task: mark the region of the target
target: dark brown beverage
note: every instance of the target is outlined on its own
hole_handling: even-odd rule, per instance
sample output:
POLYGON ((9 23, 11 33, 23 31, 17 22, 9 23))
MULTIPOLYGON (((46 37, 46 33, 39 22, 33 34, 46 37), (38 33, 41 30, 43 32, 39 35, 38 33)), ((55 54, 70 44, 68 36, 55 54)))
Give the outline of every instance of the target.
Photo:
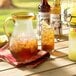
POLYGON ((49 5, 47 0, 41 0, 41 2, 39 6, 38 5, 39 12, 50 12, 50 5, 49 5))

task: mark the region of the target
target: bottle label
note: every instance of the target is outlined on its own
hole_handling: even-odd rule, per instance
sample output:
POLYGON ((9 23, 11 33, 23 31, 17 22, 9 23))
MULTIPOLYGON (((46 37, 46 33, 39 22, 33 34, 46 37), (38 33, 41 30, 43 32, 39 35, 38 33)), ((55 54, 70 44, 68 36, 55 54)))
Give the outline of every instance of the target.
POLYGON ((56 35, 60 35, 62 32, 61 22, 61 18, 60 14, 51 14, 51 23, 54 28, 55 34, 56 35))
POLYGON ((39 12, 38 15, 38 30, 40 35, 42 23, 42 20, 46 21, 46 23, 50 25, 50 12, 42 13, 44 12, 39 12))
POLYGON ((40 12, 38 13, 38 17, 39 25, 42 20, 43 20, 47 22, 49 25, 50 23, 50 12, 44 13, 40 12))

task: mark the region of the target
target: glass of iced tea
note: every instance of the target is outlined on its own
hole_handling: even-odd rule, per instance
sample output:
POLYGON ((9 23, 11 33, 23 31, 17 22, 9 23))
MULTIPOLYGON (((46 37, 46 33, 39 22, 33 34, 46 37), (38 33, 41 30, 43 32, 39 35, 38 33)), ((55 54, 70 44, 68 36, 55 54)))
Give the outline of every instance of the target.
POLYGON ((47 23, 43 22, 42 26, 41 35, 41 41, 42 49, 46 51, 52 52, 52 51, 54 48, 54 32, 53 28, 49 25, 47 23))

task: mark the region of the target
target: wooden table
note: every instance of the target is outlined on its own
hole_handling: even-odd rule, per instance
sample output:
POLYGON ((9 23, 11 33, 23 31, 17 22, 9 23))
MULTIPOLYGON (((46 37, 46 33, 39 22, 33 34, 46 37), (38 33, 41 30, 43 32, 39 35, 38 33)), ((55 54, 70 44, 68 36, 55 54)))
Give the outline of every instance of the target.
POLYGON ((71 61, 68 59, 68 55, 67 55, 69 50, 68 47, 68 41, 67 40, 63 40, 59 42, 56 42, 55 45, 55 50, 53 54, 49 56, 51 57, 48 59, 48 60, 41 64, 37 67, 33 69, 28 69, 24 66, 25 67, 15 68, 15 67, 11 65, 6 62, 0 60, 0 76, 76 76, 76 62, 71 61))

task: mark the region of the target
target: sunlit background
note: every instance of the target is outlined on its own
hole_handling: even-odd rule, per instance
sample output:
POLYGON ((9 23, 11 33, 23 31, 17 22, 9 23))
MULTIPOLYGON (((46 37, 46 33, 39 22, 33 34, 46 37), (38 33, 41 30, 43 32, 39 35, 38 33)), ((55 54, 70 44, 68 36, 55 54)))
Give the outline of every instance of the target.
MULTIPOLYGON (((9 17, 12 13, 20 11, 24 11, 27 12, 25 11, 32 12, 36 15, 37 15, 38 11, 38 6, 40 2, 40 0, 12 0, 13 5, 17 6, 13 8, 0 8, 0 34, 3 34, 4 33, 3 28, 3 24, 6 18, 9 17)), ((63 9, 61 10, 64 10, 66 8, 72 8, 72 5, 73 7, 76 0, 61 0, 61 6, 63 9)), ((48 2, 50 5, 51 7, 53 4, 53 0, 48 0, 48 2)), ((9 25, 11 28, 7 28, 11 31, 12 27, 11 24, 13 23, 9 23, 9 25)), ((36 27, 36 21, 34 21, 34 27, 36 27)), ((0 4, 1 4, 1 0, 0 0, 0 4)), ((7 1, 8 0, 6 0, 6 1, 7 1)), ((76 8, 76 7, 75 6, 75 8, 76 8)))

